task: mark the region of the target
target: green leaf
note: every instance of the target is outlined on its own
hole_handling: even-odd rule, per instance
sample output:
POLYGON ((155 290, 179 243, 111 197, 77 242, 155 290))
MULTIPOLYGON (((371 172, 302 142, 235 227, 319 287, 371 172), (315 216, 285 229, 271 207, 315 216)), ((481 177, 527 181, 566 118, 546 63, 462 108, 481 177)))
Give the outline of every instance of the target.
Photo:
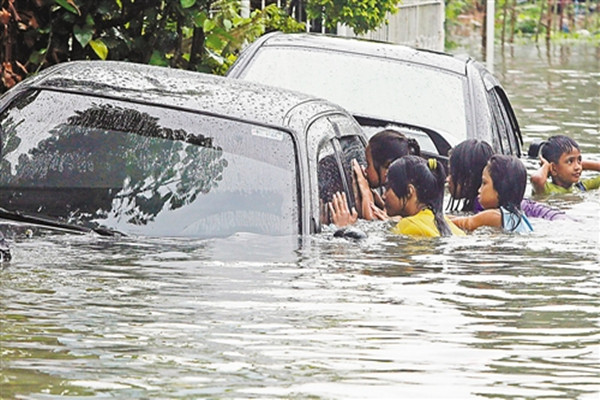
POLYGON ((204 23, 204 22, 207 18, 206 13, 204 12, 198 12, 193 15, 194 26, 198 28, 203 27, 204 23))
POLYGON ((224 43, 219 36, 215 35, 210 35, 206 37, 205 45, 208 48, 217 50, 223 48, 224 44, 224 43))
POLYGON ((97 40, 93 40, 89 41, 89 44, 97 55, 98 55, 100 59, 105 60, 107 60, 106 59, 108 55, 108 47, 99 39, 95 39, 97 40))
POLYGON ((185 9, 189 8, 195 5, 196 1, 197 0, 180 0, 181 6, 185 9))
POLYGON ((168 66, 168 62, 167 60, 162 53, 157 50, 154 50, 151 57, 149 61, 149 64, 153 65, 164 66, 168 66))
POLYGON ((74 0, 55 0, 56 4, 58 4, 65 9, 70 12, 77 15, 81 15, 80 11, 79 10, 73 1, 74 0))
POLYGON ((44 59, 44 55, 45 51, 44 52, 40 51, 33 51, 30 55, 29 59, 28 61, 33 64, 36 65, 40 64, 44 59))
POLYGON ((224 19, 223 22, 224 29, 228 31, 231 30, 233 24, 232 23, 229 19, 224 19))
POLYGON ((215 27, 215 22, 209 19, 206 19, 203 24, 203 28, 204 32, 208 33, 209 32, 215 27))
POLYGON ((77 41, 80 43, 82 47, 84 47, 89 43, 92 38, 94 31, 93 27, 91 27, 87 25, 83 27, 83 28, 77 25, 75 25, 73 29, 73 33, 77 41))

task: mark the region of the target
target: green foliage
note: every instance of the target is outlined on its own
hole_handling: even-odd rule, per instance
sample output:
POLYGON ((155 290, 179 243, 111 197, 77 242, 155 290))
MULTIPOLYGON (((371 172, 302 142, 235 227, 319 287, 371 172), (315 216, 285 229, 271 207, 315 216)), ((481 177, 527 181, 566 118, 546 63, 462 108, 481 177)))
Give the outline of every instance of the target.
POLYGON ((240 52, 243 45, 252 41, 267 31, 276 29, 288 32, 304 30, 304 24, 299 23, 273 4, 262 10, 256 10, 247 18, 241 17, 239 0, 30 0, 0 0, 0 38, 3 44, 0 48, 0 58, 3 62, 0 67, 0 91, 8 89, 24 77, 50 65, 70 60, 85 59, 122 60, 217 73, 224 73, 240 52))
MULTIPOLYGON (((459 24, 458 19, 459 15, 460 15, 474 7, 473 6, 474 0, 445 0, 445 19, 444 23, 446 32, 450 31, 459 24)), ((445 37, 445 43, 444 45, 445 49, 451 49, 456 47, 458 45, 452 40, 450 40, 450 35, 446 34, 445 37)))
MULTIPOLYGON (((496 4, 495 26, 498 36, 503 28, 507 37, 515 36, 522 38, 536 38, 548 33, 548 0, 540 0, 517 1, 511 0, 498 0, 496 4), (507 7, 505 12, 504 7, 505 3, 507 7), (509 31, 514 28, 514 32, 509 31)), ((586 12, 586 8, 580 3, 567 2, 562 14, 562 21, 568 28, 568 32, 563 32, 559 24, 561 18, 560 9, 553 10, 551 14, 552 19, 550 37, 554 40, 571 40, 575 39, 596 42, 600 40, 600 36, 597 32, 600 25, 600 12, 586 12)), ((446 49, 450 48, 455 44, 452 39, 454 31, 461 27, 459 16, 463 14, 471 14, 482 28, 484 26, 485 8, 486 2, 482 0, 445 0, 446 8, 446 19, 445 23, 446 35, 446 49)), ((559 4, 555 2, 551 4, 559 4)))
POLYGON ((445 0, 445 11, 446 21, 451 22, 449 23, 455 24, 459 15, 471 8, 473 4, 473 0, 445 0))
POLYGON ((265 15, 265 23, 266 31, 300 32, 305 30, 305 24, 297 21, 289 16, 285 11, 279 8, 274 3, 265 7, 263 11, 265 15))
POLYGON ((516 33, 521 34, 534 34, 537 28, 537 20, 527 16, 521 14, 518 17, 515 25, 515 29, 516 33))
POLYGON ((361 34, 377 28, 387 22, 386 17, 386 12, 395 13, 398 11, 397 5, 399 0, 309 0, 306 6, 307 19, 320 19, 324 14, 326 17, 325 22, 325 26, 330 29, 335 29, 338 23, 344 24, 352 28, 356 34, 361 34))

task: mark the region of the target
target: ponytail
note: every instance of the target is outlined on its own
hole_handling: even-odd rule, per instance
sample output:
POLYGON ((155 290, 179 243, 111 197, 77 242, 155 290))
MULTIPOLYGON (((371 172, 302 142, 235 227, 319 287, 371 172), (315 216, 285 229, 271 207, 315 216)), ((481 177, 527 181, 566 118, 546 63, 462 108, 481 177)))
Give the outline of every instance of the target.
POLYGON ((451 230, 445 219, 443 211, 443 207, 444 191, 446 176, 444 168, 442 164, 437 162, 436 158, 430 158, 427 163, 430 171, 435 179, 435 191, 427 203, 428 206, 432 211, 434 215, 434 220, 437 228, 441 236, 451 236, 452 234, 451 230))

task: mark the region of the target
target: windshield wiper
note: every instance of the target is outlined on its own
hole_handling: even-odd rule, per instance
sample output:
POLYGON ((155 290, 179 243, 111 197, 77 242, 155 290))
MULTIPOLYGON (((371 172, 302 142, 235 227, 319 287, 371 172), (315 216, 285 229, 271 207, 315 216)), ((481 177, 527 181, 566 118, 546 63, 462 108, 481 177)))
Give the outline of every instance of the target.
POLYGON ((0 207, 0 219, 1 219, 38 225, 45 227, 79 233, 96 233, 103 236, 126 236, 126 235, 118 231, 106 228, 98 227, 92 228, 79 225, 61 222, 50 218, 38 216, 33 216, 6 210, 0 207))

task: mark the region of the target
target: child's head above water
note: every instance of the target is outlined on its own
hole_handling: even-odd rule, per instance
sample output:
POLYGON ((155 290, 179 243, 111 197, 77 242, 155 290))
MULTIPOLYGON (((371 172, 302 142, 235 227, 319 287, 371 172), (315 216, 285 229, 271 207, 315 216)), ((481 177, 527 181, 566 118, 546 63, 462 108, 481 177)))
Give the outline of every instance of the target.
MULTIPOLYGON (((475 139, 469 139, 460 143, 451 150, 449 161, 449 168, 448 181, 449 191, 453 200, 464 200, 463 211, 473 211, 476 198, 478 194, 478 190, 481 185, 481 179, 483 170, 494 153, 493 149, 487 142, 475 139)), ((453 201, 450 205, 451 210, 458 207, 453 201)))
POLYGON ((516 210, 520 210, 520 205, 525 192, 527 179, 527 173, 524 165, 517 157, 504 155, 493 155, 484 169, 482 175, 482 183, 479 192, 479 201, 484 209, 498 208, 502 207, 512 211, 516 210))
POLYGON ((551 136, 542 147, 541 152, 542 157, 550 163, 550 167, 549 172, 552 178, 552 182, 557 185, 567 188, 579 181, 582 170, 582 156, 577 142, 571 138, 563 135, 551 136))
POLYGON ((420 157, 409 155, 396 160, 389 166, 386 183, 385 203, 388 215, 399 215, 406 217, 414 215, 424 208, 430 208, 433 212, 437 228, 442 236, 452 235, 450 229, 443 216, 443 202, 445 181, 446 177, 444 167, 434 159, 426 160, 420 157), (416 200, 417 208, 411 207, 411 199, 416 200))
POLYGON ((366 174, 370 187, 375 188, 382 186, 385 180, 385 172, 390 164, 395 160, 401 157, 409 155, 420 155, 420 148, 418 142, 412 138, 408 138, 400 132, 390 128, 386 128, 371 137, 366 149, 366 157, 367 161, 366 174))
POLYGON ((541 149, 541 156, 549 162, 558 163, 560 159, 563 154, 568 153, 574 150, 580 150, 578 145, 576 141, 569 137, 562 135, 557 135, 549 138, 543 145, 541 149))

